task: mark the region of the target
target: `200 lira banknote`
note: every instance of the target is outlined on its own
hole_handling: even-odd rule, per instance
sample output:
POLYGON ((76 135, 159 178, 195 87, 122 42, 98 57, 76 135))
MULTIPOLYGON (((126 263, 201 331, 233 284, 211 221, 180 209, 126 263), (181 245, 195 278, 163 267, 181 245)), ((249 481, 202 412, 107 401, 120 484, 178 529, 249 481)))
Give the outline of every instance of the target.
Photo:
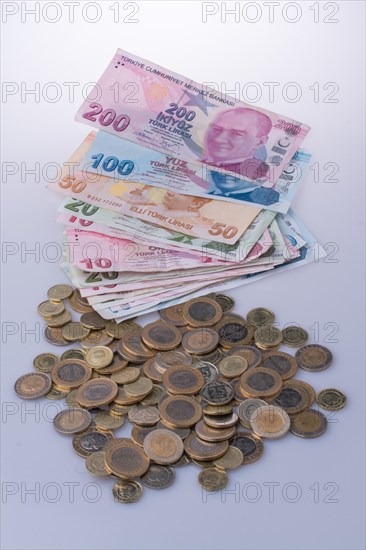
POLYGON ((174 158, 204 165, 203 174, 192 174, 193 180, 198 177, 208 194, 214 194, 228 201, 247 201, 268 208, 281 202, 281 191, 275 188, 275 183, 290 162, 309 130, 308 126, 290 118, 243 102, 214 90, 156 64, 122 50, 118 50, 93 89, 76 113, 76 120, 86 123, 124 139, 166 154, 174 158), (226 173, 233 177, 226 178, 226 173))

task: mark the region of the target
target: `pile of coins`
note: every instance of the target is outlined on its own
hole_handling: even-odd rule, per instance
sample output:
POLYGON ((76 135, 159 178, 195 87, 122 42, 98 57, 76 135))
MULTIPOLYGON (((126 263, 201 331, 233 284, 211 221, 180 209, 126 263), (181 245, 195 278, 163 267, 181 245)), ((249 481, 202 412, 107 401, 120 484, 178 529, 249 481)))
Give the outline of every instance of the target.
POLYGON ((319 344, 307 344, 308 334, 303 328, 294 325, 281 330, 274 326, 275 314, 266 308, 257 308, 248 312, 246 318, 232 312, 234 302, 231 297, 221 294, 210 294, 160 311, 161 319, 142 327, 132 320, 118 324, 114 321, 106 321, 95 312, 77 291, 66 285, 56 285, 48 291, 48 300, 37 306, 46 323, 44 334, 47 341, 60 347, 78 341, 81 347, 66 350, 61 356, 46 352, 35 357, 33 364, 36 371, 21 376, 14 385, 17 395, 27 400, 44 396, 50 399, 65 399, 68 406, 55 416, 53 423, 57 432, 73 435, 72 444, 76 453, 86 459, 86 468, 96 476, 114 476, 118 479, 113 488, 114 499, 119 502, 137 502, 144 488, 161 489, 171 486, 175 477, 175 468, 193 462, 200 467, 199 482, 208 492, 224 489, 228 480, 227 471, 257 461, 263 453, 263 439, 278 439, 288 432, 303 438, 314 438, 324 433, 327 427, 327 417, 316 408, 311 408, 315 401, 322 409, 335 411, 342 408, 346 402, 345 394, 335 389, 326 389, 317 394, 309 383, 294 379, 298 368, 310 371, 319 371, 328 368, 332 361, 332 352, 319 344), (115 437, 114 430, 121 428, 127 418, 132 427, 131 438, 115 437), (73 310, 81 314, 79 321, 74 321, 65 306, 67 299, 73 310), (279 350, 280 345, 297 348, 295 356, 279 350))

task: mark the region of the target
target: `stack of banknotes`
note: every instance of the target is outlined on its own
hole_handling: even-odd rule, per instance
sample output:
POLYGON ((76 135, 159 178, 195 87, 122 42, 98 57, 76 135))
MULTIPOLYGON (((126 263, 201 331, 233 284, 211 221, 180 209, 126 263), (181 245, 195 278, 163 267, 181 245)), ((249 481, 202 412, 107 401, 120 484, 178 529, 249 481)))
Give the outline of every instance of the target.
POLYGON ((326 253, 291 209, 291 202, 306 174, 310 154, 300 147, 309 130, 307 125, 281 115, 250 105, 216 91, 212 85, 207 87, 119 49, 92 91, 77 112, 76 120, 95 127, 64 164, 60 180, 48 186, 63 195, 58 211, 58 222, 64 225, 64 259, 62 267, 81 294, 103 318, 119 321, 180 303, 194 297, 243 285, 283 269, 289 269, 320 259, 326 253))

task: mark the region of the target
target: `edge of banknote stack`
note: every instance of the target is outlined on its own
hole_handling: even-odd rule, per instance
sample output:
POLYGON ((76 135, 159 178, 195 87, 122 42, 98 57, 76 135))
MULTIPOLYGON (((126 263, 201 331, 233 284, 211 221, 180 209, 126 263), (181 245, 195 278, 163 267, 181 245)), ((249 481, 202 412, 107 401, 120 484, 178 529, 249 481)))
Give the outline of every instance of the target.
POLYGON ((292 269, 323 258, 326 252, 291 209, 291 201, 305 176, 311 155, 299 147, 310 128, 306 125, 226 96, 119 49, 95 87, 101 97, 97 101, 86 100, 77 112, 76 119, 95 127, 64 165, 60 181, 49 184, 50 188, 63 195, 56 220, 63 225, 64 258, 60 266, 89 305, 105 319, 113 319, 117 322, 178 304, 211 292, 225 291, 257 280, 282 270, 292 269), (125 92, 116 96, 115 90, 126 90, 126 85, 135 86, 134 99, 128 102, 125 92))

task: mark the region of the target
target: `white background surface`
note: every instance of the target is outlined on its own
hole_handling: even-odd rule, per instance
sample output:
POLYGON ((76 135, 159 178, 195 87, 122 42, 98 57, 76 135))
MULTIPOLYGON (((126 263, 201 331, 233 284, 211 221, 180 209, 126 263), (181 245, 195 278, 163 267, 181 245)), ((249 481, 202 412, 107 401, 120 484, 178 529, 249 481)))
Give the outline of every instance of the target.
MULTIPOLYGON (((272 23, 269 19, 269 8, 258 2, 236 22, 231 15, 223 23, 220 10, 202 23, 202 2, 137 2, 136 23, 122 22, 134 9, 121 1, 119 22, 113 22, 112 2, 98 2, 101 18, 95 23, 87 22, 97 14, 92 6, 82 15, 83 1, 75 9, 74 23, 69 22, 67 5, 59 1, 59 22, 47 22, 58 15, 52 5, 37 22, 23 11, 34 7, 34 2, 2 2, 4 21, 4 5, 15 5, 19 10, 2 25, 2 78, 20 91, 3 98, 3 129, 2 162, 15 164, 19 172, 2 180, 1 216, 3 248, 2 269, 2 308, 3 352, 1 368, 2 426, 2 547, 7 549, 128 548, 364 549, 364 434, 365 412, 363 294, 364 229, 363 224, 364 188, 363 94, 364 90, 364 2, 298 2, 295 7, 276 6, 272 23), (146 490, 140 504, 128 507, 112 502, 111 480, 93 478, 73 451, 70 440, 54 432, 51 421, 61 402, 21 403, 12 391, 15 379, 32 369, 32 358, 43 351, 63 352, 64 348, 53 348, 40 335, 41 321, 35 310, 51 285, 66 280, 54 259, 61 241, 61 227, 54 222, 60 197, 45 189, 45 178, 24 174, 24 168, 64 162, 90 129, 73 121, 84 84, 97 80, 118 46, 201 82, 225 82, 227 91, 254 81, 262 95, 259 105, 308 123, 312 129, 304 144, 313 154, 313 163, 319 163, 320 177, 317 183, 311 170, 295 200, 295 211, 333 255, 325 261, 277 275, 233 291, 237 312, 245 314, 251 307, 266 306, 274 310, 280 325, 296 320, 310 332, 311 340, 328 345, 335 357, 331 369, 315 374, 300 372, 298 377, 313 384, 317 391, 329 386, 342 389, 350 399, 346 408, 330 418, 328 433, 317 440, 303 440, 290 435, 280 441, 266 442, 262 460, 231 473, 228 488, 237 492, 204 496, 197 481, 199 469, 193 465, 177 471, 176 484, 162 493, 146 490), (292 103, 281 96, 288 82, 296 82, 302 98, 292 103), (38 97, 21 95, 21 90, 33 88, 38 84, 46 93, 38 97), (331 174, 325 163, 337 163, 339 170, 332 184, 324 179, 331 174), (53 103, 50 82, 57 82, 62 97, 53 103), (278 82, 272 103, 265 82, 278 82), (65 82, 79 83, 71 99, 65 82), (335 89, 334 82, 339 90, 332 96, 338 102, 326 102, 326 96, 335 89), (285 20, 295 17, 301 7, 301 18, 293 24, 285 20), (319 83, 319 100, 314 95, 314 83, 319 83), (256 24, 247 21, 254 17, 263 12, 256 24), (325 16, 339 22, 324 23, 325 16), (313 22, 319 7, 319 23, 313 22)), ((127 425, 119 433, 128 435, 127 425)))

